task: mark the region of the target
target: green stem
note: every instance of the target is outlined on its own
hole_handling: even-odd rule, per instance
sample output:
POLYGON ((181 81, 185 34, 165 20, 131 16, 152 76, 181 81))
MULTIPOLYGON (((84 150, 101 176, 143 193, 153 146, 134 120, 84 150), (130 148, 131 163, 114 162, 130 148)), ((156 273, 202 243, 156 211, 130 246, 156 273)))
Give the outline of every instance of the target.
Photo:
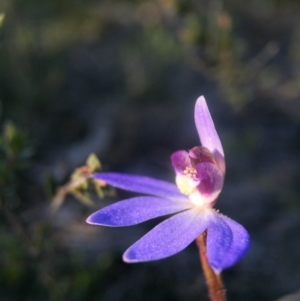
POLYGON ((196 243, 199 251, 199 255, 207 285, 211 301, 226 301, 226 290, 225 290, 221 276, 221 274, 215 272, 209 264, 208 261, 206 251, 206 243, 207 231, 206 231, 196 238, 196 243))

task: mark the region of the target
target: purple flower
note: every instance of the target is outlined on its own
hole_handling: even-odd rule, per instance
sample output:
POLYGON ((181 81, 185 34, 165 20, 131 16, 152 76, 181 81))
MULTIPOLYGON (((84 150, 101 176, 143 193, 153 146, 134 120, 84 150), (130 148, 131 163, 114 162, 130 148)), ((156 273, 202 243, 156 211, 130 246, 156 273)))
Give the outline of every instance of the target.
POLYGON ((90 224, 117 227, 134 225, 161 216, 174 214, 158 225, 127 249, 123 256, 124 262, 141 262, 162 259, 177 253, 185 248, 202 233, 207 229, 207 255, 210 265, 218 272, 235 264, 245 253, 249 246, 249 234, 240 224, 221 214, 212 208, 222 189, 225 172, 224 152, 205 100, 202 96, 197 99, 195 110, 195 122, 202 146, 197 146, 188 151, 181 150, 172 154, 171 161, 176 173, 176 185, 163 181, 147 177, 109 172, 95 173, 93 177, 115 187, 126 190, 141 193, 147 195, 127 199, 106 207, 92 214, 86 221, 90 224))

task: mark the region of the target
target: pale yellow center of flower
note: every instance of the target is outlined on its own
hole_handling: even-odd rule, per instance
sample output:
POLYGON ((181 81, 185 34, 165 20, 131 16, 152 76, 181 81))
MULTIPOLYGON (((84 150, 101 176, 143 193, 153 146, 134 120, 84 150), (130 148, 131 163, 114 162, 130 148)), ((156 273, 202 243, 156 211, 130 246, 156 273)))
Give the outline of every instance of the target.
POLYGON ((191 167, 186 167, 182 174, 178 174, 176 177, 176 183, 180 191, 184 194, 188 195, 188 196, 190 200, 195 206, 199 208, 211 207, 221 191, 221 187, 215 191, 212 191, 212 192, 208 194, 204 194, 200 192, 197 188, 197 187, 200 183, 200 182, 197 176, 197 172, 195 168, 191 167))
POLYGON ((190 195, 195 189, 198 184, 196 177, 197 177, 197 172, 195 168, 191 167, 186 167, 184 171, 183 170, 183 175, 177 175, 176 178, 176 183, 178 187, 181 192, 187 195, 190 195))

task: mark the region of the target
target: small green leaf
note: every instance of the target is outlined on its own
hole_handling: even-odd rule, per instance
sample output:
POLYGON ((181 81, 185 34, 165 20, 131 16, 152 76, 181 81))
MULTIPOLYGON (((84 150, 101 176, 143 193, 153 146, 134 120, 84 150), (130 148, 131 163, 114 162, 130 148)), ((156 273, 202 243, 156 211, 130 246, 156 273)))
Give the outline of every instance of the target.
POLYGON ((90 154, 86 162, 87 167, 89 168, 91 173, 93 172, 101 169, 101 163, 97 156, 93 153, 91 154, 90 154))

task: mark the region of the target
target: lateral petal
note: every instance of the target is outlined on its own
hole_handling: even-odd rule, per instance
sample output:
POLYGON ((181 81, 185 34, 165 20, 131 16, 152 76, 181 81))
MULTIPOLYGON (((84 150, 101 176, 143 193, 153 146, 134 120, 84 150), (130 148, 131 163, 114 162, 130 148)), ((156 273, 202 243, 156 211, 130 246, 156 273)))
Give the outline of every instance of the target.
POLYGON ((135 225, 143 222, 157 217, 182 211, 190 208, 191 204, 187 201, 188 202, 178 202, 167 199, 155 197, 147 196, 141 196, 128 199, 118 202, 103 208, 89 216, 86 221, 90 224, 107 226, 114 227, 118 227, 135 225))
POLYGON ((130 263, 150 261, 165 258, 175 254, 187 247, 190 243, 206 229, 208 225, 208 221, 204 212, 196 209, 191 209, 177 214, 159 224, 134 244, 124 253, 123 260, 130 263))
POLYGON ((250 239, 248 233, 243 226, 229 218, 215 212, 214 218, 212 218, 210 223, 208 227, 207 244, 207 254, 210 265, 217 271, 220 271, 233 265, 245 254, 249 247, 250 243, 250 239))
POLYGON ((110 172, 104 172, 102 173, 95 173, 91 176, 94 178, 103 181, 108 184, 114 187, 134 192, 147 194, 171 199, 186 199, 185 195, 180 192, 176 185, 168 182, 144 176, 135 175, 118 173, 110 172))
POLYGON ((218 135, 204 97, 200 96, 196 101, 195 110, 195 120, 196 126, 200 139, 202 146, 207 147, 213 155, 219 167, 224 174, 225 172, 225 166, 224 153, 221 142, 218 135))

